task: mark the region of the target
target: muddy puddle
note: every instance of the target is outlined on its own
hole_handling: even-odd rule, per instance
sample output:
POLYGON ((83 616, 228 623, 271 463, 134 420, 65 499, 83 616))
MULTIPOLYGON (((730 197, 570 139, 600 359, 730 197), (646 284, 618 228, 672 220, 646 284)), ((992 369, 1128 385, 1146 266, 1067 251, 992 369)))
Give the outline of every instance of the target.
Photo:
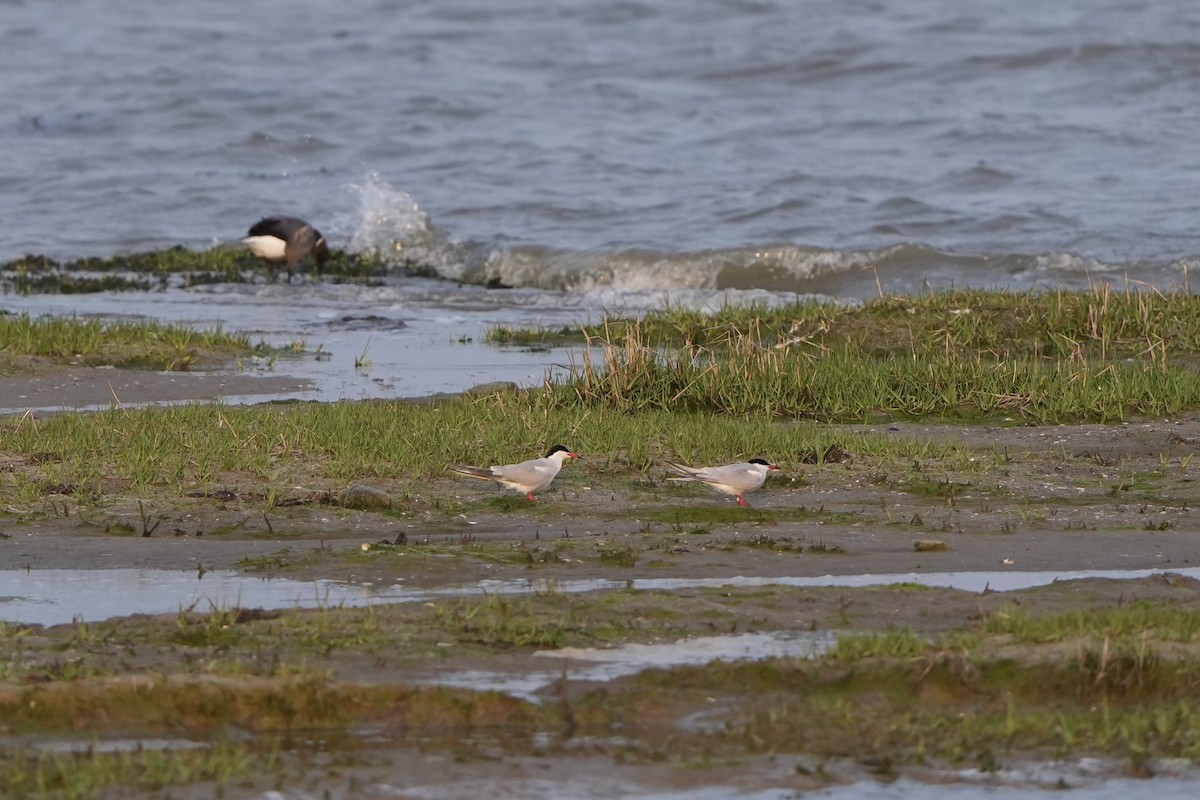
POLYGON ((811 658, 819 655, 836 643, 836 636, 828 631, 797 634, 751 633, 719 636, 704 636, 657 644, 634 643, 608 648, 581 648, 573 647, 536 651, 533 656, 547 662, 545 670, 525 670, 519 673, 481 670, 452 671, 432 679, 418 682, 484 691, 498 691, 535 702, 546 699, 540 692, 565 677, 573 681, 603 682, 634 674, 645 669, 705 664, 714 661, 756 660, 773 657, 811 658))
MULTIPOLYGON (((802 797, 814 800, 1020 800, 1045 797, 1051 792, 1061 792, 1064 786, 1007 786, 1000 783, 1001 777, 993 775, 977 784, 965 783, 939 785, 910 780, 899 780, 893 783, 860 783, 802 793, 787 789, 741 791, 725 786, 697 787, 681 791, 638 790, 630 786, 597 785, 598 781, 575 781, 554 784, 544 781, 530 781, 521 787, 515 780, 502 783, 506 791, 518 790, 518 794, 506 795, 531 800, 580 800, 603 797, 649 800, 797 800, 802 797)), ((1118 780, 1095 785, 1070 787, 1069 797, 1073 800, 1126 800, 1131 797, 1147 796, 1151 791, 1156 800, 1192 800, 1200 790, 1200 782, 1193 780, 1156 780, 1151 783, 1134 780, 1118 780)), ((381 792, 390 790, 400 797, 429 800, 485 796, 501 787, 480 782, 455 782, 448 785, 403 787, 378 787, 381 792)))
MULTIPOLYGON (((355 584, 326 580, 303 581, 286 578, 261 578, 226 569, 200 572, 152 569, 0 570, 0 620, 12 623, 52 625, 81 621, 90 623, 121 616, 235 608, 309 608, 421 602, 458 597, 479 597, 490 594, 516 595, 553 592, 574 593, 620 589, 665 591, 704 587, 755 587, 773 585, 796 587, 860 587, 907 584, 975 592, 1019 590, 1065 580, 1092 578, 1127 580, 1162 574, 1164 570, 995 571, 865 574, 786 577, 664 578, 557 580, 483 580, 475 583, 431 589, 392 585, 355 584)), ((1200 579, 1200 568, 1180 568, 1169 572, 1200 579)))
POLYGON ((1200 567, 1167 570, 981 571, 765 577, 591 579, 573 580, 484 580, 473 583, 431 589, 405 586, 402 582, 385 585, 347 583, 328 580, 305 581, 286 578, 263 578, 225 569, 200 572, 153 569, 0 570, 0 620, 11 623, 53 625, 78 621, 91 623, 122 616, 236 608, 285 609, 424 602, 448 598, 559 592, 574 593, 622 589, 652 591, 666 591, 707 587, 756 587, 774 585, 794 587, 862 587, 907 584, 975 592, 1020 590, 1060 581, 1090 578, 1132 580, 1168 572, 1200 579, 1200 567))

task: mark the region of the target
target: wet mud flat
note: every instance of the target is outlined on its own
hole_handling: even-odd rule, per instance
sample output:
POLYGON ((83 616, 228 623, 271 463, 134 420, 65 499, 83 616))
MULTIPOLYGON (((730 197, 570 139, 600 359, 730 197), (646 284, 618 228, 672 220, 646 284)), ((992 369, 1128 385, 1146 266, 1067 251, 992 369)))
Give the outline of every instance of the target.
MULTIPOLYGON (((539 797, 733 795, 757 792, 807 792, 860 783, 1007 785, 1036 790, 1086 786, 1126 777, 1195 781, 1197 774, 1187 753, 1155 741, 1152 754, 1116 744, 1095 751, 1082 721, 1065 709, 1083 703, 1098 726, 1101 706, 1118 727, 1142 713, 1161 713, 1161 694, 1183 697, 1192 689, 1165 681, 1171 661, 1189 663, 1196 651, 1192 641, 1141 642, 1144 666, 1134 671, 1122 646, 1113 643, 1109 665, 1087 663, 1103 645, 1076 631, 1042 645, 987 631, 988 620, 1032 616, 1113 615, 1128 607, 1200 613, 1200 582, 1168 573, 1136 580, 1080 579, 1009 592, 969 592, 904 584, 870 587, 709 586, 651 591, 620 589, 572 595, 547 591, 531 596, 478 595, 362 608, 325 607, 312 610, 194 607, 167 614, 4 631, 9 678, 0 694, 9 757, 44 758, 47 752, 101 753, 132 748, 177 752, 236 746, 242 766, 220 782, 223 797, 308 796, 462 797, 477 789, 539 797), (608 653, 640 659, 654 647, 662 657, 621 670, 596 670, 608 653), (839 655, 837 637, 869 641, 874 633, 894 638, 839 655), (1016 723, 1032 704, 1053 704, 1053 720, 1016 723), (695 645, 740 641, 747 649, 707 652, 695 645), (1064 742, 1063 726, 1084 741, 1064 742), (1069 684, 1080 694, 1057 697, 1069 684), (944 646, 959 635, 961 651, 944 646)), ((213 797, 212 780, 171 787, 171 797, 213 797)), ((168 796, 150 789, 122 796, 168 796)))
MULTIPOLYGON (((98 513, 34 522, 4 521, 0 569, 23 571, 169 570, 200 587, 220 570, 256 580, 330 581, 375 591, 377 601, 360 607, 331 598, 256 606, 181 595, 175 610, 54 625, 10 623, 3 628, 5 737, 19 758, 41 759, 46 748, 162 739, 167 750, 231 736, 243 768, 171 787, 171 797, 249 797, 279 788, 286 795, 458 797, 483 791, 541 796, 697 796, 827 789, 859 781, 1008 784, 1034 789, 1110 783, 1131 776, 1194 786, 1194 722, 1186 708, 1197 670, 1191 620, 1200 618, 1200 525, 1191 457, 1200 435, 1195 419, 1110 426, 998 427, 899 425, 879 430, 885 435, 955 436, 979 451, 1010 452, 1014 468, 982 476, 940 469, 922 484, 847 462, 771 480, 745 510, 700 490, 654 483, 601 489, 566 471, 536 507, 448 477, 414 493, 399 480, 376 488, 402 500, 389 513, 346 509, 301 492, 265 516, 247 486, 146 511, 133 500, 98 513), (599 655, 634 647, 664 647, 663 661, 627 671, 596 672, 599 655), (828 576, 896 575, 880 585, 796 586, 787 579, 828 576), (945 573, 985 575, 969 590, 922 585, 919 577, 945 573), (710 639, 746 645, 711 661, 679 655, 710 639), (1078 577, 1079 570, 1151 570, 1135 580, 1078 577), (1042 584, 1003 592, 1005 576, 1039 572, 1042 584), (416 594, 393 603, 386 593, 396 587, 416 594)), ((123 796, 166 796, 152 788, 123 796)))
POLYGON ((57 410, 80 410, 128 405, 247 400, 252 402, 260 397, 301 395, 312 388, 309 381, 284 375, 239 374, 232 372, 156 372, 96 367, 53 367, 5 377, 0 392, 0 414, 11 414, 30 409, 57 410))

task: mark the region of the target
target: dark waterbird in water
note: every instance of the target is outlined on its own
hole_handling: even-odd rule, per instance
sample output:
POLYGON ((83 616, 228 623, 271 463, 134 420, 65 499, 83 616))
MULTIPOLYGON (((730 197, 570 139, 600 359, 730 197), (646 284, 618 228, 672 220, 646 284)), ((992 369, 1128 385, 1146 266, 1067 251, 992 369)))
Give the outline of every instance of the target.
POLYGON ((298 264, 305 256, 311 253, 316 263, 319 276, 328 255, 328 249, 323 235, 305 220, 288 216, 264 217, 251 227, 242 242, 256 255, 271 264, 273 280, 275 265, 286 264, 289 285, 298 264))

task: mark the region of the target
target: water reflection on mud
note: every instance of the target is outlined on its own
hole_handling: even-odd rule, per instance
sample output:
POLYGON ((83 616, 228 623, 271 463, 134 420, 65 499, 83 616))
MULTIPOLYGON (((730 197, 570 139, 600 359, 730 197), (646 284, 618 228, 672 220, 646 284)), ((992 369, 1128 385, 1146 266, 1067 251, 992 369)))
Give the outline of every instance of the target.
POLYGON ((536 652, 534 656, 547 661, 548 669, 511 672, 476 670, 448 671, 424 682, 438 685, 504 692, 524 699, 539 700, 541 692, 561 679, 586 682, 605 682, 646 669, 706 663, 717 660, 732 661, 784 657, 807 658, 817 656, 837 641, 832 632, 807 632, 799 634, 751 633, 696 637, 673 642, 648 644, 636 643, 608 648, 564 648, 536 652))

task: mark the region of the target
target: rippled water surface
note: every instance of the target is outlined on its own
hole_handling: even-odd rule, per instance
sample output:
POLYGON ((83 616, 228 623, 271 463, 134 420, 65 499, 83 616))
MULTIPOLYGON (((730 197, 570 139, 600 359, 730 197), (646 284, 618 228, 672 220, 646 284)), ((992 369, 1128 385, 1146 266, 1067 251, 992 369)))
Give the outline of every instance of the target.
POLYGON ((167 7, 149 0, 0 0, 0 69, 5 74, 0 132, 0 260, 31 251, 59 257, 233 241, 262 213, 293 212, 316 221, 336 247, 403 251, 431 262, 446 276, 550 290, 751 289, 857 294, 875 291, 874 265, 887 289, 918 289, 924 281, 1029 286, 1084 284, 1089 276, 1174 284, 1200 251, 1200 160, 1190 134, 1200 121, 1200 6, 1187 0, 1144 3, 1127 0, 1015 0, 1009 3, 723 0, 605 3, 576 0, 518 4, 470 0, 224 0, 167 7))

